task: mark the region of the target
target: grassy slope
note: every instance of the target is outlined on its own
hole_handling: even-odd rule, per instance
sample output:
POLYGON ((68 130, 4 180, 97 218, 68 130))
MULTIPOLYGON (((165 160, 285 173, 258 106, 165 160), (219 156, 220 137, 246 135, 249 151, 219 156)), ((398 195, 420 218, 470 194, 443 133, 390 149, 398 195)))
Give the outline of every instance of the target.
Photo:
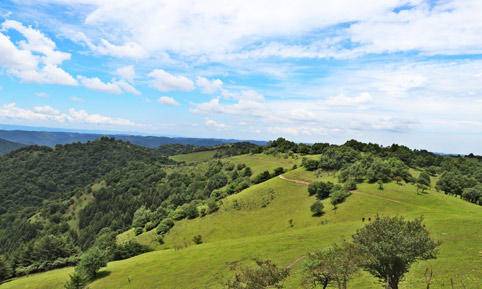
POLYGON ((241 163, 245 164, 252 169, 253 175, 254 176, 266 170, 273 172, 275 168, 279 167, 283 167, 285 169, 291 169, 295 164, 299 166, 301 163, 301 157, 294 155, 294 157, 289 157, 282 154, 275 155, 257 154, 251 154, 247 155, 243 155, 226 158, 226 160, 230 161, 236 164, 241 163))
MULTIPOLYGON (((482 248, 482 208, 461 200, 431 191, 426 194, 418 194, 412 185, 387 184, 384 191, 377 190, 376 185, 362 184, 352 196, 335 210, 325 201, 326 214, 320 218, 311 217, 308 209, 314 198, 307 197, 306 186, 276 178, 246 190, 225 200, 222 208, 217 213, 198 219, 178 222, 166 238, 166 246, 171 248, 190 243, 190 247, 180 250, 170 249, 152 252, 126 260, 110 263, 104 271, 107 275, 91 284, 91 289, 128 288, 219 288, 229 273, 227 267, 234 262, 248 262, 252 258, 270 258, 283 265, 290 264, 311 250, 324 247, 349 237, 363 225, 361 218, 373 217, 377 214, 390 215, 403 215, 411 218, 423 215, 427 226, 436 238, 442 242, 438 259, 416 263, 400 288, 423 288, 423 271, 428 266, 432 267, 434 272, 433 288, 450 288, 450 277, 460 287, 462 281, 466 288, 481 288, 482 248), (190 240, 194 234, 202 234, 205 244, 194 246, 190 240), (275 196, 265 208, 261 206, 268 196, 275 196), (242 206, 241 210, 233 209, 232 204, 235 199, 242 206), (289 226, 288 219, 293 219, 294 227, 289 226)), ((61 288, 71 269, 61 269, 20 279, 1 285, 0 289, 13 288, 61 288)), ((362 273, 350 283, 350 288, 377 288, 376 281, 366 273, 362 273)), ((299 288, 301 261, 293 266, 293 273, 287 282, 286 288, 299 288)), ((297 169, 286 174, 286 177, 308 180, 316 179, 314 174, 297 169)))
POLYGON ((195 163, 207 161, 211 159, 212 159, 216 152, 216 150, 212 150, 208 151, 203 151, 185 154, 181 154, 172 156, 170 158, 176 161, 181 162, 183 161, 187 163, 195 163))

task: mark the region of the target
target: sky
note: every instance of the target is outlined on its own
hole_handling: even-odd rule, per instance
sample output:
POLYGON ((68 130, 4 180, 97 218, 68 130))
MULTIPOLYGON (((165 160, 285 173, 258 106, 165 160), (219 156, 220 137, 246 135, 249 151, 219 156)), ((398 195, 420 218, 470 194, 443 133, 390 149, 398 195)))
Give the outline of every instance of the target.
POLYGON ((281 136, 299 142, 319 142, 342 143, 349 139, 388 145, 395 143, 447 153, 482 153, 482 0, 433 1, 413 0, 344 0, 330 1, 308 0, 224 0, 1 0, 0 5, 0 123, 5 124, 157 135, 268 140, 281 136))

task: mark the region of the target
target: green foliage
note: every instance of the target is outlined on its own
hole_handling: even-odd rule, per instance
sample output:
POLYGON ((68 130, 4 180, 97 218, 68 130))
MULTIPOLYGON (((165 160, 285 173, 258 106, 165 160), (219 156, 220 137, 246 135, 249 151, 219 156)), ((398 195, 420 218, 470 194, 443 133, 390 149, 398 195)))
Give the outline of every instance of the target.
POLYGON ((163 235, 167 233, 174 225, 174 221, 173 220, 169 218, 165 218, 158 225, 156 230, 158 235, 163 235))
POLYGON ((11 277, 11 273, 12 275, 11 269, 9 265, 3 256, 0 256, 0 282, 1 282, 11 277))
POLYGON ((201 244, 203 243, 202 236, 200 235, 195 235, 192 240, 194 240, 192 241, 196 244, 201 244))
POLYGON ((242 267, 237 269, 233 278, 227 282, 226 287, 228 289, 251 289, 272 288, 283 289, 283 282, 289 275, 289 270, 287 269, 280 268, 270 260, 256 260, 256 267, 242 267))
POLYGON ((470 202, 481 205, 482 203, 482 184, 479 184, 471 188, 466 188, 464 189, 462 194, 462 198, 470 202))
POLYGON ((312 183, 308 186, 308 192, 310 196, 314 195, 319 199, 321 200, 327 198, 330 194, 334 186, 334 184, 330 182, 317 181, 312 183))
POLYGON ((341 187, 336 187, 330 194, 330 202, 333 206, 334 207, 339 204, 344 202, 351 194, 350 192, 345 189, 341 187))
POLYGON ((311 205, 310 209, 314 217, 315 216, 321 216, 323 213, 324 206, 321 201, 317 200, 311 205))
POLYGON ((273 173, 273 176, 277 176, 283 174, 285 171, 283 167, 279 167, 275 168, 275 169, 273 173))
POLYGON ((78 265, 76 268, 76 272, 82 276, 84 276, 88 281, 92 280, 96 277, 98 270, 107 265, 107 260, 105 252, 101 251, 99 248, 93 247, 84 253, 81 257, 78 265))
POLYGON ((450 171, 443 174, 442 175, 436 184, 437 188, 443 191, 448 194, 455 195, 462 195, 464 189, 469 188, 475 186, 476 182, 475 179, 469 177, 457 171, 450 171))
POLYGON ((88 282, 84 276, 78 272, 75 272, 69 276, 69 279, 64 286, 65 289, 82 289, 86 288, 88 282))
POLYGON ((331 283, 335 283, 339 289, 346 289, 349 280, 359 269, 362 259, 356 247, 350 243, 344 242, 341 246, 336 244, 327 249, 313 252, 308 254, 307 259, 304 264, 303 281, 304 287, 315 288, 319 286, 326 288, 331 283))
POLYGON ((363 256, 363 268, 388 285, 392 289, 398 289, 398 284, 404 275, 415 261, 435 258, 437 252, 436 250, 438 243, 430 238, 428 231, 422 223, 422 219, 416 219, 412 221, 408 221, 401 217, 377 217, 374 221, 358 231, 353 237, 354 242, 363 256))
POLYGON ((148 209, 147 210, 145 206, 141 206, 140 208, 135 211, 133 216, 132 225, 134 227, 139 227, 143 228, 152 218, 153 216, 153 212, 148 209))
POLYGON ((255 177, 253 180, 253 183, 257 184, 265 181, 271 178, 269 171, 263 171, 263 172, 256 176, 255 177))

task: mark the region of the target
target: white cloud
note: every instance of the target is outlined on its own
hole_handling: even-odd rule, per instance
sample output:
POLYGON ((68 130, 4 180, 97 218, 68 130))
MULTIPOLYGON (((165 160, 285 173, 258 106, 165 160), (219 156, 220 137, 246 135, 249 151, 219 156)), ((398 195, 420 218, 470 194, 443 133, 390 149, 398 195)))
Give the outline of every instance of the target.
POLYGON ((226 129, 228 126, 226 124, 210 119, 206 119, 204 124, 208 127, 219 129, 226 129))
POLYGON ((178 90, 183 91, 192 91, 194 88, 194 84, 191 80, 184 76, 171 74, 161 69, 157 69, 152 71, 147 75, 151 78, 150 85, 158 90, 162 92, 169 91, 174 91, 178 90))
POLYGON ((127 119, 111 117, 100 114, 91 114, 84 110, 78 110, 71 108, 66 112, 62 112, 50 106, 37 106, 30 109, 18 107, 15 103, 11 103, 0 106, 0 119, 5 120, 25 121, 28 123, 37 123, 39 122, 47 124, 52 123, 88 124, 103 125, 103 126, 112 127, 118 126, 123 127, 128 127, 137 126, 137 124, 127 119))
MULTIPOLYGON (((463 54, 480 53, 482 47, 480 14, 482 2, 478 0, 459 1, 455 0, 440 1, 408 0, 367 1, 343 0, 331 2, 311 0, 301 0, 294 2, 286 0, 262 0, 255 3, 239 0, 230 1, 228 6, 223 0, 194 1, 190 0, 169 1, 165 0, 119 1, 82 0, 78 1, 61 1, 66 5, 88 5, 91 9, 85 14, 80 15, 84 20, 81 26, 70 25, 75 32, 71 37, 84 42, 94 51, 104 55, 139 57, 165 52, 187 56, 205 56, 209 58, 238 57, 351 57, 368 53, 415 51, 430 54, 463 54), (292 45, 275 41, 286 37, 310 39, 302 44, 292 45), (96 45, 86 35, 95 39, 96 45), (401 7, 408 9, 394 10, 401 7), (345 46, 350 41, 353 45, 345 46)), ((39 0, 30 3, 50 1, 39 0)))
POLYGON ((178 106, 179 104, 174 98, 167 96, 161 96, 158 100, 158 102, 165 105, 174 106, 178 106))
POLYGON ((342 94, 341 94, 334 96, 329 97, 326 102, 328 105, 335 106, 341 106, 358 107, 361 105, 365 105, 371 103, 373 99, 371 95, 366 92, 364 92, 360 94, 360 95, 352 97, 346 96, 342 94))
POLYGON ((6 69, 8 73, 19 78, 23 81, 28 82, 54 84, 73 85, 77 84, 76 80, 68 73, 58 66, 70 58, 70 54, 64 52, 58 51, 54 42, 38 30, 23 25, 16 21, 8 20, 2 23, 1 29, 4 31, 15 30, 25 38, 14 44, 6 34, 0 32, 0 66, 6 69))
POLYGON ((222 89, 223 83, 220 79, 216 79, 210 80, 204 77, 197 77, 196 81, 196 85, 201 89, 203 93, 211 94, 219 91, 222 89))
POLYGON ((121 67, 116 70, 116 74, 120 76, 123 79, 127 80, 127 81, 132 83, 133 82, 136 75, 135 69, 133 65, 129 65, 127 66, 121 67))
POLYGON ((82 76, 78 76, 77 78, 82 85, 89 89, 90 89, 107 93, 118 94, 125 92, 137 95, 140 95, 140 92, 130 84, 128 82, 124 81, 113 80, 112 82, 104 82, 97 77, 90 78, 82 76))

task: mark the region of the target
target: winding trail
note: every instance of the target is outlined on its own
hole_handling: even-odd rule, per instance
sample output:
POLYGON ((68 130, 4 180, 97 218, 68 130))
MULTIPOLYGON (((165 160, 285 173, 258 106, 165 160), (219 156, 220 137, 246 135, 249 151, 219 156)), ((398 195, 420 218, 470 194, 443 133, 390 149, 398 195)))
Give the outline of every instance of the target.
MULTIPOLYGON (((375 198, 388 201, 399 204, 411 205, 413 204, 409 204, 395 200, 388 198, 387 198, 380 196, 369 194, 358 191, 353 191, 357 194, 362 195, 369 197, 375 198)), ((310 182, 299 180, 287 178, 283 175, 279 175, 279 178, 289 182, 307 186, 311 183, 310 182)))
POLYGON ((280 178, 289 182, 290 182, 303 185, 309 185, 310 183, 305 181, 293 179, 286 178, 285 176, 281 175, 279 175, 279 179, 280 178))

